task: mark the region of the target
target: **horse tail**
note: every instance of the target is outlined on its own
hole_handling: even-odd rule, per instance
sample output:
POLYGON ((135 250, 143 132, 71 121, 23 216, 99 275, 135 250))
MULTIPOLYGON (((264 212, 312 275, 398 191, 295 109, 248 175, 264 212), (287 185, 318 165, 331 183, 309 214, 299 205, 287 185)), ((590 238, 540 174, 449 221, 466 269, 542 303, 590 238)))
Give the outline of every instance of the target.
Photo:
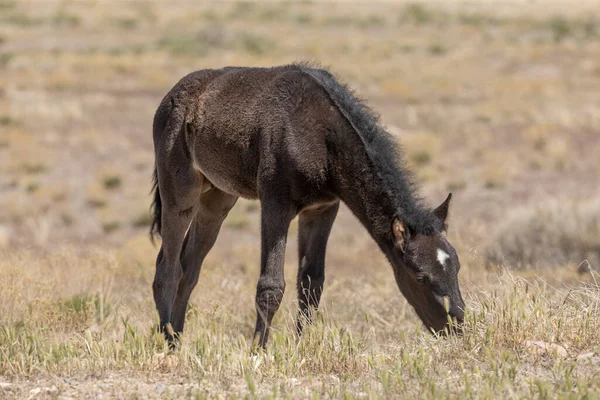
POLYGON ((161 199, 159 186, 158 181, 158 174, 156 165, 155 165, 152 178, 153 184, 152 190, 154 195, 154 198, 151 206, 153 214, 153 218, 150 230, 150 237, 153 243, 156 235, 161 236, 162 218, 162 203, 161 199))
MULTIPOLYGON (((153 122, 153 136, 155 145, 161 141, 163 133, 167 130, 175 105, 174 99, 170 91, 163 99, 156 111, 153 122)), ((155 159, 152 181, 152 186, 153 200, 151 204, 152 214, 152 223, 150 229, 150 238, 153 243, 156 236, 161 237, 162 221, 162 204, 159 185, 158 175, 157 160, 155 159)), ((155 156, 158 157, 157 152, 155 152, 155 156)))

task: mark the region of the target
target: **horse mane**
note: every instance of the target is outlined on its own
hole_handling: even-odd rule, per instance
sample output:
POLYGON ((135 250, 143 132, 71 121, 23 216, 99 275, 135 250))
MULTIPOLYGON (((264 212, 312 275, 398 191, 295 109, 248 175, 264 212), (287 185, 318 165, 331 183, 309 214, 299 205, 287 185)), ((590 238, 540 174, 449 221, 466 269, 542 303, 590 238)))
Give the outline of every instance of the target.
POLYGON ((398 217, 403 220, 414 233, 431 234, 436 231, 442 231, 442 222, 438 220, 430 209, 424 205, 423 199, 418 195, 418 188, 413 177, 402 156, 400 146, 388 132, 381 126, 378 115, 358 97, 354 93, 347 84, 343 83, 327 70, 307 63, 300 63, 291 65, 313 78, 326 92, 334 104, 356 132, 364 144, 366 152, 376 172, 381 179, 386 189, 393 200, 398 217))

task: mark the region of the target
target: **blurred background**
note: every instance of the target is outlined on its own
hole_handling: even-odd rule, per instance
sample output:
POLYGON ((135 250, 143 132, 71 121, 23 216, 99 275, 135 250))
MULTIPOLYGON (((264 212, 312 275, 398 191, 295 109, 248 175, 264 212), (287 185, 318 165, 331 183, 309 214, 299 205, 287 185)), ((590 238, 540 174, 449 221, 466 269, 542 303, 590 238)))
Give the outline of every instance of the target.
MULTIPOLYGON (((47 387, 78 397, 96 397, 104 389, 121 398, 127 393, 161 396, 170 373, 201 385, 203 395, 254 393, 254 379, 269 390, 271 383, 302 397, 288 377, 298 377, 298 387, 334 397, 347 393, 394 393, 410 398, 435 393, 436 381, 448 395, 525 396, 561 389, 573 396, 570 374, 597 386, 599 314, 597 276, 600 263, 600 7, 597 2, 541 1, 366 1, 236 2, 77 0, 0 0, 0 326, 0 376, 45 380, 47 387), (329 244, 323 306, 325 318, 296 348, 294 332, 297 224, 291 225, 286 256, 287 289, 282 310, 275 319, 273 340, 280 361, 264 364, 247 355, 255 318, 253 301, 260 260, 258 203, 240 200, 225 222, 216 244, 204 263, 199 285, 192 297, 183 351, 167 364, 159 337, 151 330, 157 320, 151 293, 157 247, 149 241, 151 173, 153 168, 152 117, 163 96, 180 78, 194 70, 232 65, 271 66, 311 60, 333 70, 371 106, 398 141, 429 205, 437 206, 453 191, 448 235, 461 257, 460 285, 471 314, 464 339, 431 346, 429 335, 414 335, 420 323, 395 286, 390 267, 370 237, 344 206, 337 219, 329 244), (555 363, 543 346, 528 359, 521 350, 538 340, 562 343, 573 357, 581 353, 596 363, 579 370, 574 361, 555 363)), ((39 389, 29 380, 11 394, 27 394, 39 389)))
MULTIPOLYGON (((583 2, 577 6, 559 2, 434 2, 224 2, 0 0, 0 247, 47 250, 68 243, 79 249, 97 245, 121 248, 150 246, 147 237, 153 155, 151 128, 152 116, 163 95, 183 76, 193 70, 231 65, 270 66, 309 60, 330 68, 354 88, 381 116, 383 122, 401 143, 429 204, 438 205, 449 191, 455 193, 450 231, 471 257, 519 268, 550 268, 586 260, 598 267, 600 247, 599 151, 600 147, 600 25, 596 4, 583 2)), ((226 222, 219 243, 229 249, 258 240, 258 206, 241 200, 226 222)), ((354 240, 356 222, 345 209, 334 230, 333 253, 354 240)))

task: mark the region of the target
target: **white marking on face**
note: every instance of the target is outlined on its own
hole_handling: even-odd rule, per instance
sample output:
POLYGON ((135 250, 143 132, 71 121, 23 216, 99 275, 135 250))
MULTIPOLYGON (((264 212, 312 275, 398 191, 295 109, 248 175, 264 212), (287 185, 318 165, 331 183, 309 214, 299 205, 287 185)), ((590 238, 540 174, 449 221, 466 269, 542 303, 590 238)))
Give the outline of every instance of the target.
POLYGON ((437 259, 438 261, 441 265, 444 270, 446 266, 446 261, 450 256, 444 251, 440 249, 437 249, 437 259))

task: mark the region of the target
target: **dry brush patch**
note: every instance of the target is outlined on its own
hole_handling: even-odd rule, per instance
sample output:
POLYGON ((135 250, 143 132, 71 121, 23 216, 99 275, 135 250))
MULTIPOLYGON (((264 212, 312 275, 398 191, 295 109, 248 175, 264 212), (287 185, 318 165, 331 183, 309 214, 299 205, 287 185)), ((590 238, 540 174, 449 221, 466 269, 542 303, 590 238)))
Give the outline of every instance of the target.
POLYGON ((489 239, 489 243, 485 249, 487 260, 493 263, 503 264, 521 268, 555 268, 569 264, 589 266, 597 271, 600 267, 600 201, 592 198, 579 200, 552 201, 536 206, 522 207, 514 211, 489 239))

